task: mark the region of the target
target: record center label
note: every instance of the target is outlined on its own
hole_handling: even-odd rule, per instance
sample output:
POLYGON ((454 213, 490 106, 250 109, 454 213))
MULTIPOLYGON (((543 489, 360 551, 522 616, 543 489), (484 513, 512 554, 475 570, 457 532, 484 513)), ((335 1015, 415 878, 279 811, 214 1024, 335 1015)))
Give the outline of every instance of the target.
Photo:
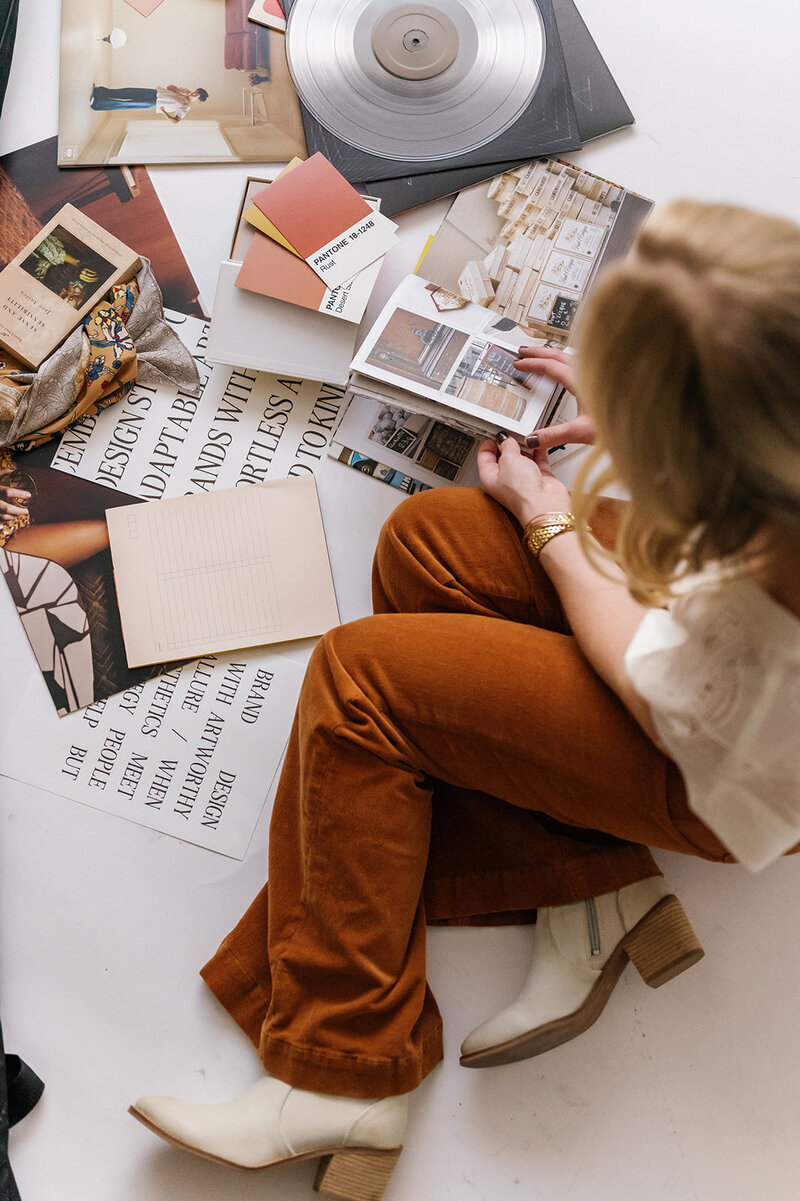
POLYGON ((386 253, 396 240, 396 225, 378 212, 361 218, 331 241, 313 252, 305 261, 330 288, 335 288, 351 279, 354 275, 386 253))

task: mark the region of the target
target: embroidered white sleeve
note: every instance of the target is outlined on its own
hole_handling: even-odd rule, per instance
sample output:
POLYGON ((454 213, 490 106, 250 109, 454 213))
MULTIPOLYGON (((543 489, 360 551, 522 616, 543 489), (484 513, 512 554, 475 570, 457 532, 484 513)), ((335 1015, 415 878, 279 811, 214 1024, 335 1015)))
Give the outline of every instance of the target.
POLYGON ((756 872, 800 841, 800 622, 749 580, 738 579, 701 586, 678 598, 670 611, 657 610, 647 614, 626 653, 626 668, 636 690, 648 701, 657 733, 684 776, 690 806, 739 860, 756 872))

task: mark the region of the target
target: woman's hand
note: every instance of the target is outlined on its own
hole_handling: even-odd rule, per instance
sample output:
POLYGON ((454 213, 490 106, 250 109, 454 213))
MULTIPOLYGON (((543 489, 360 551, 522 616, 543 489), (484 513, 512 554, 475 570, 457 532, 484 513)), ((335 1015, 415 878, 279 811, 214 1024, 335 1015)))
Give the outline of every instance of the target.
POLYGON ((477 459, 480 482, 483 490, 511 512, 523 527, 532 519, 545 513, 570 511, 570 498, 568 490, 553 474, 548 466, 546 450, 537 451, 533 457, 523 454, 517 441, 507 436, 500 446, 492 439, 485 440, 479 449, 477 459))
POLYGON ((14 503, 16 500, 28 499, 32 496, 30 492, 1 485, 0 486, 0 519, 11 516, 20 516, 27 512, 25 508, 14 503))
MULTIPOLYGON (((564 386, 568 392, 575 396, 580 410, 580 400, 576 393, 574 357, 554 348, 529 347, 521 346, 519 352, 520 357, 512 364, 517 370, 540 374, 564 386)), ((568 443, 592 444, 595 440, 596 432, 592 418, 580 413, 571 421, 543 428, 530 435, 528 444, 545 450, 568 443)))

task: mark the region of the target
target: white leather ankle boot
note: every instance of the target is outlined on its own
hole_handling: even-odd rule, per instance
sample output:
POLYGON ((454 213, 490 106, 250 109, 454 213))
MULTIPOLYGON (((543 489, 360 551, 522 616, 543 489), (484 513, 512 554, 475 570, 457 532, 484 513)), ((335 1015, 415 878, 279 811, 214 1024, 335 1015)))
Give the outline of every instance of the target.
POLYGON ((512 1005, 472 1031, 462 1043, 460 1063, 466 1067, 491 1067, 538 1055, 576 1037, 596 1021, 629 960, 633 962, 648 985, 658 987, 701 959, 704 953, 676 896, 669 894, 662 877, 653 877, 586 901, 538 910, 534 939, 533 965, 523 991, 512 1005))
POLYGON ((380 1201, 401 1150, 407 1124, 408 1095, 369 1100, 331 1096, 295 1088, 267 1075, 239 1096, 221 1104, 199 1104, 158 1096, 140 1098, 128 1112, 165 1140, 208 1159, 242 1168, 259 1169, 299 1159, 323 1157, 314 1190, 352 1201, 380 1201))

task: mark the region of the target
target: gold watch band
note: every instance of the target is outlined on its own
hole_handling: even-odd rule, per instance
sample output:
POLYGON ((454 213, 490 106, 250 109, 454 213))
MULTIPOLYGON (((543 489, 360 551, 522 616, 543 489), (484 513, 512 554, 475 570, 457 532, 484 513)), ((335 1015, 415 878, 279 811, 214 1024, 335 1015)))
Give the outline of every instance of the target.
POLYGON ((558 512, 542 514, 534 518, 526 524, 523 534, 523 541, 531 553, 537 558, 545 545, 555 536, 576 529, 576 520, 573 514, 569 512, 558 512))

